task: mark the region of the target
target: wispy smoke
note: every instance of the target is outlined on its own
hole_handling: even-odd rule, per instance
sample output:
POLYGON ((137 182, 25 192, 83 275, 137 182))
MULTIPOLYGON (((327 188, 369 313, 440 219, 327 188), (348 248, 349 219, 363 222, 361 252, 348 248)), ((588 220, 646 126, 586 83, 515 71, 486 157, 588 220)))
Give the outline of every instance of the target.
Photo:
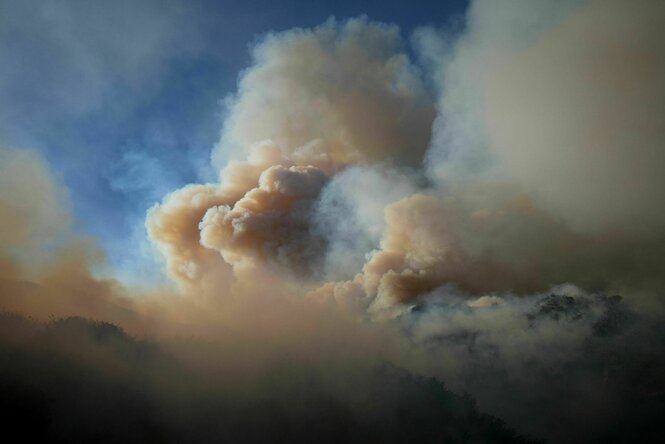
POLYGON ((61 316, 75 313, 119 322, 130 320, 122 308, 122 301, 126 299, 120 285, 93 277, 89 269, 101 258, 101 253, 91 240, 71 233, 68 195, 65 190, 52 175, 45 160, 35 152, 0 148, 0 187, 6 191, 0 199, 0 211, 3 216, 0 228, 0 305, 3 311, 23 313, 42 319, 52 316, 61 316))
POLYGON ((66 192, 62 187, 55 186, 52 176, 45 161, 36 152, 12 150, 0 146, 0 188, 7 191, 0 196, 0 207, 3 211, 0 221, 0 244, 5 252, 15 255, 25 255, 30 250, 39 249, 43 244, 53 240, 66 231, 70 223, 69 209, 67 205, 66 192))

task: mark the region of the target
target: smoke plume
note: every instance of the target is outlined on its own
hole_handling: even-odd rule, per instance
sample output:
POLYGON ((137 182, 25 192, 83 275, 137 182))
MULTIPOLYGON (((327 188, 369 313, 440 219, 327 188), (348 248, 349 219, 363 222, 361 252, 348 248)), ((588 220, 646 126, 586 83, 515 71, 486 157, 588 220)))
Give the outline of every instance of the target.
MULTIPOLYGON (((640 431, 653 438, 664 406, 663 314, 665 235, 665 82, 665 6, 658 1, 477 1, 470 5, 460 30, 421 28, 413 36, 417 64, 397 27, 361 18, 265 35, 252 46, 252 64, 240 74, 237 92, 225 101, 225 121, 211 160, 219 170, 219 182, 176 189, 148 211, 145 228, 175 286, 141 295, 113 280, 94 277, 90 243, 69 233, 65 196, 41 161, 21 152, 2 152, 0 187, 13 191, 2 199, 2 260, 2 299, 5 309, 27 315, 80 315, 118 324, 132 333, 158 336, 169 352, 145 364, 148 374, 165 359, 174 359, 173 372, 153 390, 168 393, 171 413, 190 400, 169 383, 183 376, 194 393, 233 393, 228 405, 211 404, 226 414, 239 404, 247 409, 228 420, 228 431, 199 436, 262 441, 266 430, 288 429, 300 440, 344 429, 338 440, 428 440, 519 439, 501 426, 487 432, 478 413, 461 399, 475 398, 480 409, 507 421, 523 434, 556 442, 621 441, 640 431), (437 409, 444 398, 465 413, 456 430, 425 427, 450 414, 437 409), (416 412, 405 435, 380 434, 405 405, 416 412), (432 377, 468 397, 456 398, 439 388, 425 389, 400 374, 432 377), (316 430, 297 429, 312 404, 325 418, 316 430), (253 438, 242 426, 258 423, 278 411, 279 424, 262 424, 253 438), (35 247, 46 248, 44 265, 31 263, 35 247), (178 342, 177 335, 191 335, 206 341, 178 342), (67 243, 48 243, 64 232, 67 243), (315 397, 302 395, 314 386, 315 397)), ((183 409, 211 428, 205 405, 183 409)), ((194 425, 174 425, 183 440, 196 436, 194 425)), ((28 326, 29 338, 41 338, 37 326, 28 326)))

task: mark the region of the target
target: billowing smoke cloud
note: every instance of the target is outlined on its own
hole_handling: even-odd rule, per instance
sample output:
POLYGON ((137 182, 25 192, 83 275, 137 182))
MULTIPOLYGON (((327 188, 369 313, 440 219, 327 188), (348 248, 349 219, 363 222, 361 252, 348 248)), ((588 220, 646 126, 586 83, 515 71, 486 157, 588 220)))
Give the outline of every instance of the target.
POLYGON ((432 30, 423 30, 418 37, 427 59, 437 61, 443 91, 434 147, 430 154, 435 172, 441 179, 463 166, 476 172, 497 166, 528 191, 537 206, 564 220, 572 228, 583 233, 601 233, 617 230, 631 234, 661 236, 664 228, 662 208, 664 156, 663 144, 663 70, 665 53, 662 49, 663 32, 660 24, 665 14, 665 7, 659 2, 644 0, 630 5, 620 1, 593 1, 531 2, 516 0, 501 5, 480 1, 474 3, 469 11, 467 33, 452 47, 449 59, 436 58, 444 44, 432 30))
MULTIPOLYGON (((439 439, 492 439, 510 442, 525 442, 495 417, 480 413, 470 398, 454 394, 437 381, 416 376, 391 364, 397 349, 397 337, 386 336, 385 327, 370 328, 325 309, 315 301, 309 302, 264 284, 233 289, 241 300, 225 300, 225 304, 177 299, 164 289, 160 295, 139 294, 112 280, 94 277, 94 244, 68 231, 67 197, 43 160, 33 152, 3 150, 2 179, 12 197, 2 201, 1 211, 14 217, 4 233, 15 232, 3 242, 0 288, 0 411, 7 421, 5 432, 45 441, 159 442, 206 441, 249 442, 287 441, 292 442, 401 442, 412 437, 427 441, 439 439), (24 246, 49 249, 38 254, 39 264, 19 250, 24 246), (131 338, 119 325, 136 334, 150 334, 150 341, 131 338), (39 218, 47 209, 55 213, 49 225, 39 218), (40 202, 32 196, 43 196, 51 200, 40 202)), ((321 188, 326 175, 315 167, 271 166, 258 176, 259 187, 245 194, 272 193, 278 209, 288 208, 287 200, 308 198, 304 190, 321 188)), ((244 195, 233 208, 251 210, 244 195)), ((209 258, 183 255, 185 259, 204 263, 209 258)), ((230 185, 217 196, 230 197, 234 188, 230 185)), ((251 164, 236 165, 245 171, 251 164)))
MULTIPOLYGON (((629 356, 622 341, 639 336, 647 344, 639 360, 659 366, 655 345, 660 339, 647 326, 658 322, 632 311, 662 313, 663 282, 659 264, 665 248, 659 201, 663 188, 662 80, 657 20, 664 8, 650 1, 633 8, 618 2, 516 2, 500 5, 481 1, 471 4, 463 32, 456 38, 428 28, 418 31, 415 39, 439 92, 437 121, 429 114, 432 103, 416 69, 402 52, 397 29, 358 20, 268 36, 254 48, 255 63, 241 75, 238 94, 229 100, 227 118, 215 158, 249 158, 230 162, 222 171, 220 184, 207 187, 211 200, 194 199, 196 210, 172 206, 173 196, 152 211, 147 224, 168 227, 161 214, 186 212, 188 241, 167 240, 173 252, 196 251, 202 257, 217 252, 234 270, 224 285, 238 296, 249 288, 280 288, 364 319, 402 326, 408 343, 399 362, 416 371, 435 375, 478 398, 482 404, 533 434, 563 440, 579 439, 579 413, 559 418, 566 426, 560 430, 549 417, 566 410, 565 401, 548 388, 547 378, 572 378, 571 397, 597 411, 585 415, 593 425, 592 438, 629 404, 644 410, 623 394, 632 372, 623 366, 609 368, 608 355, 629 356), (514 408, 506 404, 507 389, 521 400, 514 408), (426 157, 423 150, 433 122, 433 137, 426 157), (536 403, 551 406, 525 411, 524 406, 536 403), (613 381, 603 388, 600 381, 609 373, 613 381), (620 292, 625 299, 604 296, 620 292)), ((163 244, 165 238, 151 229, 152 238, 163 244)), ((640 422, 631 416, 626 429, 640 422)))
POLYGON ((416 67, 408 60, 398 27, 369 22, 365 19, 354 19, 343 23, 330 21, 312 30, 299 29, 277 34, 270 34, 253 48, 254 65, 243 73, 236 95, 228 99, 228 115, 219 144, 212 157, 218 162, 241 155, 253 144, 268 139, 273 140, 286 154, 320 139, 326 156, 336 164, 377 161, 390 158, 400 163, 418 165, 429 143, 431 123, 435 116, 432 100, 426 92, 416 67))
POLYGON ((318 196, 328 178, 350 165, 387 160, 398 164, 419 165, 429 140, 434 108, 414 66, 403 51, 398 28, 357 19, 340 24, 331 21, 313 30, 297 30, 268 36, 253 49, 255 64, 242 75, 237 96, 229 99, 228 114, 220 143, 214 154, 219 159, 234 159, 221 170, 221 182, 218 186, 190 187, 174 193, 150 212, 147 224, 150 235, 165 254, 171 274, 179 281, 200 282, 200 274, 219 259, 210 257, 211 250, 217 250, 227 262, 236 266, 258 262, 284 266, 297 273, 322 273, 316 263, 324 261, 326 239, 311 222, 318 196))
MULTIPOLYGON (((434 184, 403 166, 417 166, 422 160, 432 121, 432 103, 415 67, 403 52, 398 29, 360 19, 339 24, 331 21, 317 28, 269 35, 254 48, 254 65, 242 74, 237 95, 229 99, 227 117, 215 157, 238 158, 222 169, 220 185, 189 187, 172 195, 150 213, 148 231, 165 254, 172 274, 179 280, 200 283, 202 274, 214 274, 217 283, 231 279, 223 268, 222 262, 238 267, 254 264, 283 267, 308 281, 342 275, 347 281, 320 283, 325 288, 348 288, 356 295, 359 285, 374 309, 408 302, 449 282, 473 294, 491 291, 534 292, 568 281, 592 290, 616 291, 630 285, 651 291, 659 288, 653 258, 660 254, 664 234, 656 216, 662 166, 658 112, 627 107, 623 112, 649 124, 640 134, 652 142, 634 142, 649 152, 644 153, 611 137, 600 145, 576 129, 613 128, 623 136, 638 130, 622 118, 620 127, 605 119, 612 107, 597 103, 582 104, 586 97, 642 103, 627 79, 610 88, 596 82, 587 96, 575 93, 594 76, 594 62, 583 55, 598 50, 606 64, 623 64, 622 54, 642 51, 657 69, 660 53, 652 43, 654 30, 645 26, 615 54, 602 49, 613 45, 611 36, 636 27, 652 5, 632 12, 620 26, 610 19, 586 25, 600 14, 620 15, 621 5, 525 4, 517 1, 497 13, 491 3, 475 2, 469 10, 467 28, 460 38, 446 46, 434 30, 423 29, 416 34, 424 59, 433 63, 442 94, 426 170, 434 184), (532 57, 541 57, 567 74, 560 76, 522 67, 532 57), (400 190, 387 200, 379 189, 386 184, 375 168, 390 171, 400 190), (351 165, 366 176, 361 190, 349 190, 351 165), (573 47, 581 54, 558 60, 566 47, 573 47), (636 218, 634 224, 619 220, 618 211, 636 218), (579 119, 563 109, 588 110, 579 119), (608 204, 618 198, 625 204, 608 204)), ((641 91, 662 91, 657 75, 651 85, 639 81, 641 91)))
MULTIPOLYGON (((661 260, 665 251, 665 225, 662 212, 664 154, 662 18, 665 8, 657 2, 560 2, 513 0, 500 4, 482 0, 472 3, 458 36, 432 29, 419 29, 414 38, 426 73, 409 60, 398 28, 361 19, 326 23, 313 29, 270 34, 253 46, 253 64, 241 74, 237 93, 227 100, 226 119, 212 159, 220 168, 219 183, 190 185, 170 194, 148 212, 146 227, 181 295, 151 295, 143 301, 123 301, 123 287, 86 275, 89 283, 108 289, 101 301, 127 310, 126 316, 110 319, 137 331, 197 334, 222 344, 219 360, 230 363, 222 383, 253 382, 282 355, 310 368, 332 388, 341 377, 354 376, 352 387, 327 391, 348 405, 376 408, 354 394, 377 382, 368 369, 378 362, 391 362, 414 373, 432 376, 477 399, 480 406, 529 434, 561 442, 622 439, 641 429, 651 437, 663 406, 662 294, 665 289, 661 260)), ((177 359, 213 375, 221 367, 213 352, 193 358, 180 349, 177 359)), ((108 308, 76 314, 99 317, 108 308)))
POLYGON ((264 262, 272 260, 291 271, 308 270, 321 254, 323 247, 322 242, 309 234, 309 218, 313 201, 325 183, 326 177, 322 170, 312 166, 295 166, 287 167, 276 165, 265 170, 259 178, 258 186, 249 191, 231 207, 225 205, 209 209, 200 224, 202 245, 207 248, 219 250, 226 261, 236 266, 241 266, 248 260, 264 262))
POLYGON ((662 111, 665 95, 665 52, 662 47, 663 32, 661 24, 665 18, 665 4, 647 0, 630 5, 620 1, 592 1, 554 28, 546 31, 526 48, 516 48, 489 66, 491 74, 486 80, 486 116, 491 146, 513 176, 531 192, 540 206, 564 219, 574 229, 585 232, 616 230, 647 236, 664 235, 665 212, 661 203, 665 197, 665 179, 662 173, 665 169, 665 115, 662 111))
MULTIPOLYGON (((662 104, 664 100, 662 29, 656 24, 665 12, 659 2, 643 1, 630 8, 624 2, 525 2, 517 0, 499 6, 491 2, 476 1, 469 7, 465 30, 457 40, 429 28, 418 31, 416 40, 425 60, 435 67, 434 76, 440 87, 439 114, 433 129, 433 139, 426 166, 430 175, 462 214, 462 245, 474 255, 483 255, 530 277, 526 289, 544 288, 564 282, 574 282, 589 289, 654 294, 664 291, 657 258, 662 255, 665 230, 659 202, 663 197, 662 173, 665 169, 662 104)), ((520 290, 521 284, 515 281, 512 290, 520 290)))

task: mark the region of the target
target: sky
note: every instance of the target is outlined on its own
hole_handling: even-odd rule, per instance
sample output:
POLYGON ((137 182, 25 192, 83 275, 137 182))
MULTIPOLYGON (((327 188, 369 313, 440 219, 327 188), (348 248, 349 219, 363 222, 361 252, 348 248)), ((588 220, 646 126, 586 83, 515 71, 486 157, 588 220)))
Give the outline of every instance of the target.
POLYGON ((363 2, 63 1, 0 1, 0 413, 15 431, 52 442, 659 442, 665 407, 665 273, 665 31, 665 3, 657 0, 472 0, 468 2, 363 2))

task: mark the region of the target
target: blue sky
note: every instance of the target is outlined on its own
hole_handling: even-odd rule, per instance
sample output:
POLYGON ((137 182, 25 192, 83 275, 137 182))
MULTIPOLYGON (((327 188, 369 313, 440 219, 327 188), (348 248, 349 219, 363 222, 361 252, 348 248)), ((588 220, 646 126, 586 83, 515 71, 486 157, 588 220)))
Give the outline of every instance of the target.
POLYGON ((145 210, 167 193, 189 182, 214 180, 215 176, 209 161, 211 148, 218 139, 223 117, 223 98, 235 91, 238 74, 251 63, 249 47, 266 32, 319 25, 333 15, 337 20, 366 14, 370 19, 399 25, 406 39, 417 26, 450 24, 465 11, 467 1, 350 1, 288 2, 262 1, 241 2, 200 0, 84 1, 42 2, 1 0, 0 5, 0 133, 0 141, 6 146, 39 150, 69 189, 76 221, 76 229, 100 240, 112 264, 135 263, 127 257, 125 245, 142 239, 145 210))

